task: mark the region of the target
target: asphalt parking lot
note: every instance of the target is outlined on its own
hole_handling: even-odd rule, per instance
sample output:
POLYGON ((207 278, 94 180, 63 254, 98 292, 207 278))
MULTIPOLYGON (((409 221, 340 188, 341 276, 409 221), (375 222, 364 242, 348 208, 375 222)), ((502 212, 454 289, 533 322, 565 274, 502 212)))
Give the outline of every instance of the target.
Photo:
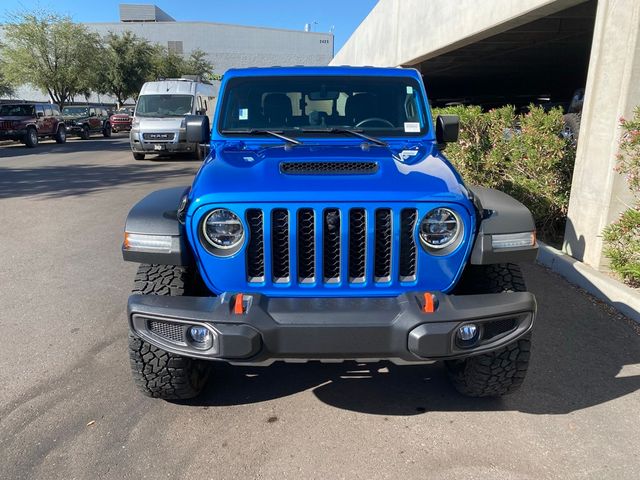
POLYGON ((199 164, 191 160, 133 161, 125 133, 108 139, 70 140, 65 146, 45 141, 36 149, 0 145, 0 384, 0 479, 109 479, 204 478, 219 479, 270 478, 367 479, 381 478, 452 479, 640 479, 640 333, 638 326, 541 267, 527 266, 525 276, 540 305, 530 371, 522 391, 502 400, 461 398, 448 384, 441 365, 412 366, 341 364, 277 364, 264 368, 219 367, 204 394, 193 402, 171 403, 145 398, 133 390, 126 352, 126 301, 136 267, 120 260, 123 221, 131 205, 153 189, 188 184, 199 164))

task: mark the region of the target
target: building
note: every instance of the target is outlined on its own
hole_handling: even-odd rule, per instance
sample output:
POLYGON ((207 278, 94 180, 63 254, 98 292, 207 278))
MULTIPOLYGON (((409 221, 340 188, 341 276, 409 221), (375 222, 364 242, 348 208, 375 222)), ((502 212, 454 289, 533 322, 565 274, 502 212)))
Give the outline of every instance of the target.
MULTIPOLYGON (((165 46, 173 52, 187 56, 195 49, 203 50, 214 65, 215 73, 222 74, 231 67, 270 66, 277 65, 327 65, 333 57, 334 49, 334 38, 332 33, 306 32, 301 24, 301 31, 235 25, 197 21, 178 21, 154 5, 140 5, 120 4, 120 23, 90 23, 84 24, 90 29, 104 36, 111 32, 118 33, 129 31, 151 42, 165 46)), ((49 101, 42 92, 26 87, 20 87, 15 97, 49 101)), ((3 34, 0 29, 0 42, 3 34)))
POLYGON ((420 70, 433 99, 459 99, 466 96, 502 99, 503 103, 515 103, 519 95, 544 94, 569 97, 576 88, 586 88, 564 245, 564 250, 575 258, 597 268, 605 267, 601 232, 631 203, 631 195, 623 178, 614 171, 620 134, 619 117, 632 117, 633 109, 640 104, 640 0, 458 0, 380 0, 331 63, 340 64, 414 67, 420 70))

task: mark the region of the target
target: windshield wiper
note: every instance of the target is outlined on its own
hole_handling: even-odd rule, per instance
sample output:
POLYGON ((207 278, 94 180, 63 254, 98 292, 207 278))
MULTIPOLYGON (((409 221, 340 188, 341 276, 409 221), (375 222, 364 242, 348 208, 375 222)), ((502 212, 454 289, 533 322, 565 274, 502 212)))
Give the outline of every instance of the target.
POLYGON ((307 133, 346 133, 366 140, 372 143, 382 146, 388 146, 388 143, 382 140, 365 134, 358 130, 343 128, 339 128, 335 127, 333 128, 302 128, 301 131, 307 133))
POLYGON ((262 129, 229 129, 225 130, 222 130, 221 134, 238 134, 236 133, 253 135, 260 134, 267 134, 275 137, 295 145, 301 145, 303 142, 294 138, 289 137, 277 131, 262 129))

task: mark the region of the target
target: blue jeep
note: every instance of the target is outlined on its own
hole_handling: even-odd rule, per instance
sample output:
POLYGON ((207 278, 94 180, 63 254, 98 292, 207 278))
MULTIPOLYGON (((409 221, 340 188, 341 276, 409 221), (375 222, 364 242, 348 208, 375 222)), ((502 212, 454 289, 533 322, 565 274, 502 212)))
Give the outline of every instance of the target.
POLYGON ((395 68, 299 67, 237 69, 225 73, 212 129, 205 116, 187 116, 186 139, 211 147, 191 186, 155 191, 136 204, 126 220, 123 258, 140 264, 128 305, 130 358, 135 382, 147 396, 169 399, 191 398, 201 391, 214 360, 241 365, 268 365, 274 361, 341 360, 411 362, 445 361, 451 380, 461 393, 473 396, 499 396, 517 390, 526 374, 536 304, 534 296, 527 292, 517 263, 536 259, 535 226, 530 212, 519 202, 499 191, 467 185, 441 151, 458 137, 458 117, 440 116, 433 123, 421 76, 416 70, 395 68))

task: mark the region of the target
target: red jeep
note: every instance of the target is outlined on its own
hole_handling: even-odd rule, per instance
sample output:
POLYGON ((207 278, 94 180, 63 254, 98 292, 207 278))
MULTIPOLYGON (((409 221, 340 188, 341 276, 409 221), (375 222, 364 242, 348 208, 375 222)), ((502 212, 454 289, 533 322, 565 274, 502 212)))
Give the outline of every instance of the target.
POLYGON ((66 143, 66 128, 57 105, 46 103, 20 103, 18 104, 0 104, 0 141, 5 140, 19 141, 31 148, 37 146, 39 139, 48 137, 55 139, 57 143, 66 143))
POLYGON ((134 109, 133 107, 122 107, 112 115, 111 114, 110 121, 112 130, 115 134, 120 131, 130 131, 131 129, 132 120, 134 109))

